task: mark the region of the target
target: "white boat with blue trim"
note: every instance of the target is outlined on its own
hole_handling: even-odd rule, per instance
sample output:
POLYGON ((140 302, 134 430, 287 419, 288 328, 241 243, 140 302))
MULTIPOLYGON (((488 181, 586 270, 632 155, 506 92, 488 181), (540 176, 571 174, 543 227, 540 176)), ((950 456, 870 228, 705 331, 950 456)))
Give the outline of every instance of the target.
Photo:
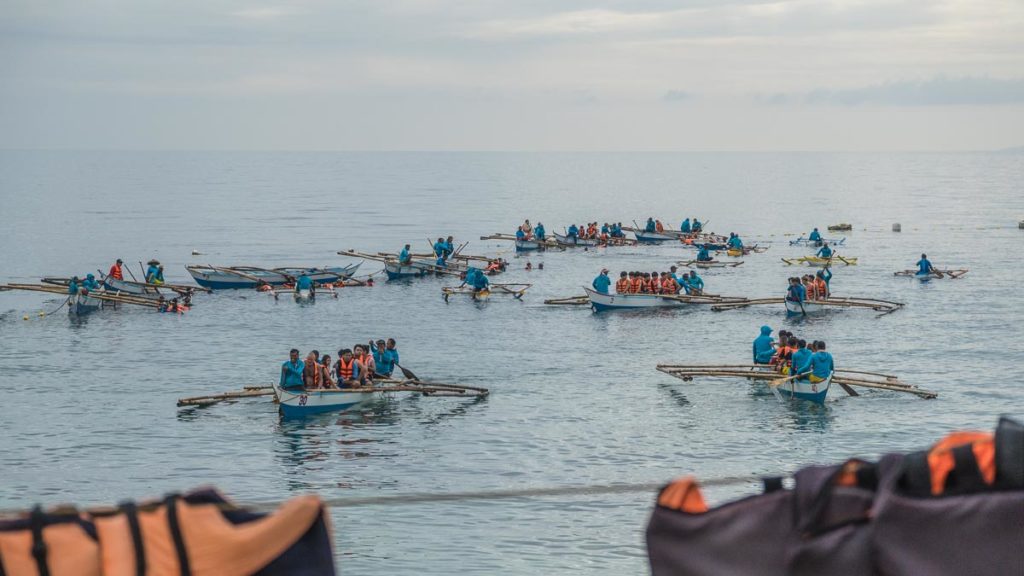
POLYGON ((285 417, 300 417, 322 413, 333 412, 343 412, 355 409, 383 399, 385 394, 381 391, 353 389, 326 389, 314 390, 298 389, 285 389, 278 385, 274 385, 274 392, 279 405, 279 413, 285 417))
POLYGON ((825 309, 825 305, 818 302, 809 300, 801 302, 792 301, 787 299, 788 300, 784 300, 787 316, 800 316, 819 313, 825 309))
POLYGON ((264 269, 252 267, 222 267, 197 265, 185 266, 197 284, 206 288, 217 290, 222 289, 252 289, 258 287, 261 282, 273 286, 289 284, 298 276, 305 273, 317 284, 332 283, 349 278, 354 275, 361 262, 341 267, 308 268, 298 267, 285 267, 273 269, 264 269))
POLYGON ((590 238, 586 239, 577 237, 573 237, 555 233, 553 233, 556 242, 560 245, 566 246, 589 247, 594 247, 598 245, 599 241, 595 238, 590 238))
POLYGON ((83 316, 96 311, 100 309, 102 305, 102 300, 89 296, 85 291, 81 291, 76 294, 70 296, 68 302, 69 314, 76 316, 83 316))
POLYGON ((638 229, 633 231, 637 241, 643 244, 660 244, 667 241, 678 241, 680 235, 674 234, 644 231, 638 229))
POLYGON ((672 308, 685 306, 689 304, 682 299, 669 295, 647 294, 604 294, 587 287, 583 287, 588 298, 592 309, 596 312, 614 310, 660 308, 672 308))
POLYGON ((768 385, 777 398, 781 400, 806 400, 820 404, 824 404, 826 398, 828 393, 834 372, 830 372, 828 377, 823 381, 815 383, 808 379, 801 378, 797 379, 788 379, 776 386, 773 382, 768 385))

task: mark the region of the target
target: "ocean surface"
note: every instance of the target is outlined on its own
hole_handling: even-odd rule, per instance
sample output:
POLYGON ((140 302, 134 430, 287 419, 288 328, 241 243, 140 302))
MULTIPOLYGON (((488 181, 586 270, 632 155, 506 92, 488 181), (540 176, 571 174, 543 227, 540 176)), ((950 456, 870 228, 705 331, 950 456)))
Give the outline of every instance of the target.
MULTIPOLYGON (((244 290, 197 296, 193 310, 179 317, 133 308, 101 311, 78 322, 54 310, 64 298, 25 292, 0 292, 0 508, 23 508, 37 502, 109 503, 213 484, 242 502, 271 502, 310 491, 332 500, 424 493, 578 487, 578 494, 485 501, 396 502, 331 510, 338 565, 345 574, 645 574, 644 528, 656 494, 648 490, 600 496, 586 491, 596 485, 659 483, 687 473, 706 479, 787 473, 807 464, 923 448, 953 429, 992 429, 999 414, 1024 415, 1024 390, 1019 377, 1024 354, 1024 301, 1019 282, 1024 250, 1024 154, 318 153, 40 152, 0 151, 0 282, 105 271, 120 256, 139 275, 138 262, 158 258, 169 280, 189 281, 184 265, 331 265, 352 262, 337 250, 398 251, 405 242, 425 251, 427 239, 452 234, 471 253, 503 254, 511 270, 495 281, 533 283, 522 302, 496 296, 484 303, 440 297, 446 278, 377 283, 305 306, 244 290), (481 235, 511 231, 527 217, 556 232, 573 221, 642 221, 652 215, 675 227, 686 216, 709 221, 708 229, 772 247, 737 268, 704 272, 708 292, 751 297, 782 296, 787 277, 808 270, 785 267, 779 258, 807 254, 786 241, 815 227, 850 221, 855 229, 838 253, 861 258, 858 266, 834 269, 834 294, 904 301, 906 308, 881 318, 871 311, 841 310, 818 318, 786 319, 780 305, 716 313, 705 308, 598 315, 583 307, 545 307, 543 299, 579 295, 601 269, 658 271, 694 253, 678 245, 515 255, 509 243, 479 240, 481 235), (388 336, 396 338, 404 365, 423 378, 491 388, 486 400, 402 397, 361 412, 282 422, 269 399, 254 399, 202 409, 177 409, 176 398, 271 384, 291 347, 329 351, 388 336), (839 367, 890 373, 941 394, 935 401, 886 392, 850 397, 834 387, 826 406, 780 404, 763 386, 732 380, 680 381, 654 370, 657 363, 746 363, 761 324, 826 341, 839 367), (892 274, 912 267, 923 251, 940 268, 970 268, 966 278, 922 283, 892 274)), ((708 491, 713 502, 755 492, 753 483, 708 491)), ((381 268, 367 260, 361 274, 381 268)))

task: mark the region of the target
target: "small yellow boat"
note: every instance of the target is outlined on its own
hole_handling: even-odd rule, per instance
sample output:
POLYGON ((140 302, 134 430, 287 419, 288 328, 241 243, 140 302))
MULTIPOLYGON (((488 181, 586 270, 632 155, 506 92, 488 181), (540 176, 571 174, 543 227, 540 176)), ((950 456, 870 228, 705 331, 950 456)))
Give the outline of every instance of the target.
POLYGON ((812 266, 822 267, 836 265, 857 265, 858 257, 847 257, 835 255, 830 258, 823 258, 815 256, 809 256, 805 257, 788 259, 784 258, 780 259, 787 265, 795 265, 804 264, 812 266))

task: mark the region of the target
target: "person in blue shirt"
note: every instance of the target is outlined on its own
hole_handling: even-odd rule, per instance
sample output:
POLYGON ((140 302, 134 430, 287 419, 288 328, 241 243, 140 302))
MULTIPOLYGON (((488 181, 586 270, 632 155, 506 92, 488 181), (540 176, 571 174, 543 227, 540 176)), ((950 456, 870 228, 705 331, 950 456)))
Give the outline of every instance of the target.
POLYGON ((411 264, 411 260, 410 249, 411 248, 410 244, 406 244, 399 254, 399 265, 405 266, 411 264))
POLYGON ((75 276, 69 280, 68 287, 68 295, 74 295, 78 294, 80 285, 80 281, 79 277, 75 276))
POLYGON ((474 290, 473 298, 476 300, 477 294, 488 290, 489 286, 489 281, 486 275, 481 272, 479 272, 473 275, 472 285, 474 290))
POLYGON ((620 238, 624 237, 624 233, 622 229, 621 221, 617 223, 613 224, 611 234, 613 237, 620 238))
POLYGON ((599 275, 593 280, 592 285, 593 289, 599 293, 604 294, 608 294, 611 281, 608 276, 609 270, 607 269, 602 269, 599 275))
POLYGON ((926 254, 922 254, 921 259, 917 262, 918 270, 918 274, 924 275, 932 273, 934 270, 932 263, 928 260, 926 254))
POLYGON ((567 230, 567 237, 574 239, 578 238, 579 228, 575 224, 571 224, 567 230))
POLYGON ((692 232, 696 233, 701 231, 702 229, 702 223, 695 217, 692 221, 692 227, 691 225, 692 232))
POLYGON ((526 239, 526 234, 521 228, 516 230, 515 236, 517 241, 525 241, 526 239))
POLYGON ((86 279, 82 283, 82 287, 90 291, 97 291, 100 289, 100 285, 96 280, 94 275, 90 273, 91 274, 87 274, 86 279))
POLYGON ((653 218, 649 217, 646 223, 645 228, 645 232, 652 233, 656 231, 656 224, 653 218))
POLYGON ((730 233, 730 236, 727 244, 730 248, 737 249, 742 249, 743 245, 742 241, 738 235, 734 233, 730 233))
POLYGON ((697 259, 698 262, 707 262, 712 260, 707 244, 702 244, 698 252, 697 259))
POLYGON ((824 243, 817 253, 817 256, 822 257, 820 258, 828 259, 832 257, 834 253, 832 249, 829 247, 828 243, 824 243))
POLYGON ((812 232, 809 234, 808 239, 810 242, 814 242, 815 244, 820 245, 822 238, 819 232, 818 228, 814 228, 812 232))
POLYGON ((604 223, 601 228, 600 231, 602 235, 610 235, 610 229, 608 223, 604 223))
POLYGON ((450 258, 454 253, 454 240, 453 236, 449 235, 444 243, 443 252, 443 258, 446 260, 450 258))
POLYGON ((303 389, 303 374, 305 366, 304 362, 299 359, 299 350, 293 348, 290 352, 289 360, 284 362, 282 366, 280 380, 280 387, 287 390, 303 389))
POLYGON ((789 280, 790 284, 787 290, 786 300, 794 302, 804 302, 806 299, 806 290, 802 285, 799 278, 795 277, 791 277, 789 280))
POLYGON ((539 241, 543 241, 546 235, 546 231, 542 223, 538 222, 538 223, 534 230, 534 234, 535 238, 539 241))
POLYGON ((817 341, 815 347, 816 351, 811 355, 809 368, 811 372, 809 378, 811 382, 821 382, 827 379, 831 375, 834 370, 834 362, 831 354, 826 351, 826 343, 822 341, 817 341))
POLYGON ((157 260, 152 260, 148 262, 148 266, 145 277, 145 282, 152 284, 164 284, 163 273, 163 268, 157 260))
POLYGON ((374 360, 375 369, 375 373, 384 377, 390 377, 393 372, 396 364, 400 363, 395 341, 392 337, 387 343, 382 339, 377 340, 376 345, 371 339, 369 342, 370 349, 374 360))
POLYGON ((690 233, 691 231, 691 226, 690 219, 686 218, 682 223, 680 228, 681 232, 686 233, 690 233))
POLYGON ((295 285, 295 292, 297 293, 301 291, 308 291, 312 294, 314 291, 314 284, 310 277, 304 272, 297 278, 295 285))
POLYGON ((447 255, 447 245, 443 238, 439 237, 433 245, 433 251, 436 258, 438 262, 443 264, 446 259, 447 255))
POLYGON ((765 325, 760 328, 760 334, 753 342, 752 353, 753 351, 753 362, 756 364, 769 364, 775 352, 774 345, 774 340, 771 336, 772 330, 769 326, 765 325))
POLYGON ((700 276, 693 270, 689 270, 689 285, 691 289, 691 292, 695 292, 698 295, 702 293, 704 286, 704 282, 700 276))
POLYGON ((800 339, 797 344, 797 350, 792 353, 791 358, 791 364, 790 375, 796 376, 804 374, 810 371, 810 364, 813 353, 807 347, 807 341, 800 339))

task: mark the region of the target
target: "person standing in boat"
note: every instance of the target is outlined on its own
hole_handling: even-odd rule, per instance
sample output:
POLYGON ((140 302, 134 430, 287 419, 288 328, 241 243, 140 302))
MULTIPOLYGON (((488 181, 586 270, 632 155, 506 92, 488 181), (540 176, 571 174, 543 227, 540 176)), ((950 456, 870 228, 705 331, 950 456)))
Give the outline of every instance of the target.
POLYGON ((539 241, 544 241, 546 237, 546 231, 542 223, 538 222, 537 226, 534 229, 534 237, 539 241))
POLYGON ((608 294, 611 281, 608 275, 609 271, 606 267, 600 271, 598 276, 592 281, 592 286, 595 291, 601 294, 608 294))
POLYGON ((649 233, 654 233, 656 230, 656 224, 653 218, 649 217, 647 220, 645 227, 645 231, 649 233))
POLYGON ((289 359, 282 364, 280 380, 280 387, 287 390, 301 389, 304 385, 303 376, 305 365, 299 358, 299 349, 291 349, 289 359))
POLYGON ((758 364, 769 364, 775 352, 774 347, 774 340, 771 336, 772 329, 766 325, 760 328, 760 335, 754 339, 752 348, 753 354, 753 363, 758 364))
POLYGON ((927 258, 926 254, 921 254, 921 259, 917 262, 918 270, 918 274, 923 275, 930 274, 934 272, 935 270, 931 262, 927 258))
POLYGON ((834 252, 829 246, 826 241, 822 246, 817 253, 817 256, 825 259, 829 259, 833 257, 834 252))
POLYGON ((122 268, 123 262, 121 259, 117 259, 115 263, 111 267, 108 273, 108 276, 114 279, 119 280, 123 280, 123 273, 122 268))
POLYGON ((402 266, 408 266, 411 262, 411 258, 410 251, 411 245, 407 243, 399 254, 399 264, 402 266))
POLYGON ((814 243, 815 246, 821 246, 822 242, 822 238, 818 229, 815 227, 808 237, 808 241, 814 243))
POLYGON ((364 376, 360 371, 360 363, 356 361, 350 349, 342 349, 338 351, 339 358, 335 365, 335 369, 336 381, 339 388, 356 388, 362 386, 365 382, 364 376))
POLYGON ((436 263, 440 266, 445 266, 447 257, 446 244, 442 237, 438 237, 437 241, 433 245, 433 251, 436 258, 436 263))
POLYGON ((444 242, 444 258, 446 261, 454 255, 454 237, 450 234, 444 242))
POLYGON ((826 351, 826 343, 823 341, 816 341, 815 350, 810 359, 810 373, 809 378, 812 383, 816 383, 824 381, 831 375, 834 370, 834 361, 832 355, 826 351))
POLYGON ((295 293, 300 293, 303 291, 308 291, 311 297, 315 297, 315 287, 313 282, 306 272, 303 272, 296 281, 295 288, 295 293))
POLYGON ((688 235, 691 231, 691 225, 690 218, 687 217, 681 224, 680 231, 688 235))
POLYGON ((697 259, 698 262, 708 262, 713 260, 710 254, 709 249, 707 244, 702 244, 698 252, 697 259))

